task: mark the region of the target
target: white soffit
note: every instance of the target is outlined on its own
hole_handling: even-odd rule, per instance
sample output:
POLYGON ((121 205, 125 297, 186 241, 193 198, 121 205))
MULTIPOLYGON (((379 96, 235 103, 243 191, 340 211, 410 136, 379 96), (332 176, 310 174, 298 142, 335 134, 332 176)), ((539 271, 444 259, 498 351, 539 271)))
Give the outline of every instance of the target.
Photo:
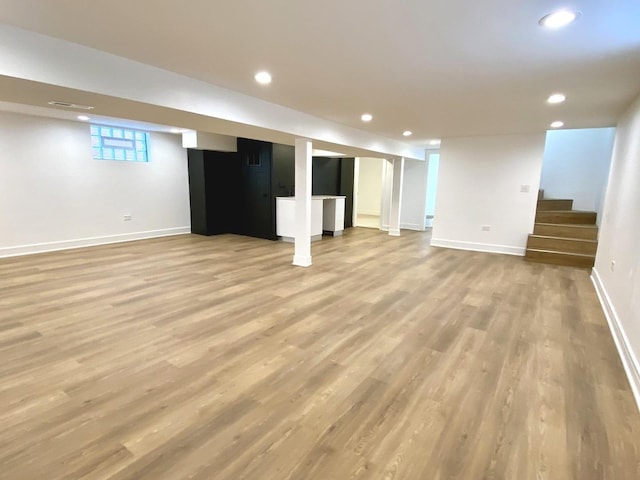
MULTIPOLYGON (((271 140, 259 134, 260 130, 282 132, 289 138, 309 138, 322 148, 340 146, 351 147, 358 151, 371 152, 389 156, 399 156, 424 160, 424 148, 412 145, 318 118, 311 115, 184 76, 76 44, 0 24, 0 75, 114 97, 218 119, 231 123, 256 127, 254 138, 271 140)), ((78 103, 75 99, 51 98, 78 103)))

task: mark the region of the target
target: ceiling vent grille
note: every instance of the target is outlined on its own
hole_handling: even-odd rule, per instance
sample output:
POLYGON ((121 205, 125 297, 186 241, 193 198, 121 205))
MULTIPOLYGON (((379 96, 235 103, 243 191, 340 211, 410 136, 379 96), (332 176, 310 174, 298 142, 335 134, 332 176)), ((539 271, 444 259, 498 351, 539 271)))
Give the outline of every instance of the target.
POLYGON ((52 106, 67 108, 86 110, 91 110, 95 108, 92 106, 77 104, 67 102, 57 101, 51 101, 47 103, 52 106))

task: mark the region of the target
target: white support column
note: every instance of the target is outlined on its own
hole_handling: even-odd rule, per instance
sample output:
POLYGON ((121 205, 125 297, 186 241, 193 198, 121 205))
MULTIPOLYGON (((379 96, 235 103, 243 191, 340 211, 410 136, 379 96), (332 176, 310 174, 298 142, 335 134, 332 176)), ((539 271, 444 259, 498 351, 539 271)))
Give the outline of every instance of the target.
POLYGON ((404 157, 403 157, 393 159, 393 172, 392 183, 391 200, 389 220, 389 235, 394 236, 400 236, 400 224, 401 204, 403 183, 404 163, 404 157))
POLYGON ((311 250, 311 222, 312 168, 312 142, 306 139, 295 139, 295 248, 293 260, 293 265, 304 267, 309 267, 312 263, 311 250))

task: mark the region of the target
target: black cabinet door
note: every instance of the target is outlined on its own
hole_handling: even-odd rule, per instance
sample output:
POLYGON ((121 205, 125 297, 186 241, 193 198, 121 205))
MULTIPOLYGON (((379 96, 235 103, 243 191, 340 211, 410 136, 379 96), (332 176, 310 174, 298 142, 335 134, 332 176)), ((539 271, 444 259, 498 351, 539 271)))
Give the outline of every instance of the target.
POLYGON ((191 232, 203 235, 213 235, 234 232, 237 228, 237 219, 242 217, 243 213, 238 206, 240 198, 241 172, 239 159, 236 153, 188 149, 188 163, 191 221, 191 232))
POLYGON ((340 158, 317 157, 313 157, 312 162, 312 195, 338 195, 339 191, 340 165, 340 158))
POLYGON ((206 151, 204 156, 207 185, 206 213, 209 234, 220 234, 233 232, 235 223, 238 217, 242 214, 238 206, 239 194, 239 188, 241 180, 241 171, 239 167, 239 159, 236 153, 212 151, 206 151))
POLYGON ((238 151, 242 163, 243 175, 243 194, 244 202, 243 209, 244 213, 242 233, 249 236, 268 239, 275 239, 275 220, 273 214, 271 188, 271 155, 272 147, 271 143, 245 139, 238 139, 238 151))
POLYGON ((353 226, 353 216, 354 174, 355 158, 342 158, 341 161, 340 187, 339 194, 346 196, 345 203, 345 213, 344 224, 345 228, 349 228, 353 226))
POLYGON ((205 235, 209 235, 207 220, 206 201, 206 176, 204 158, 204 152, 199 150, 188 149, 188 171, 189 183, 190 205, 191 227, 191 232, 196 234, 205 235))

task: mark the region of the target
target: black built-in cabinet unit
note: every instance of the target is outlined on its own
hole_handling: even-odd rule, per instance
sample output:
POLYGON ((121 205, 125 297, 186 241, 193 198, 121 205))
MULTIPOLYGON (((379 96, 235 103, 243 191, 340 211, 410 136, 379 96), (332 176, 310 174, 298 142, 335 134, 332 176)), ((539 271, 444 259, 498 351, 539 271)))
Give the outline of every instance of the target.
POLYGON ((240 164, 236 153, 223 152, 188 149, 188 165, 191 214, 191 232, 203 235, 212 235, 239 231, 239 220, 242 216, 241 196, 241 177, 240 164))
POLYGON ((345 228, 351 228, 353 225, 353 214, 354 186, 355 176, 354 172, 355 162, 355 158, 341 158, 340 161, 341 166, 339 188, 338 195, 342 195, 346 196, 345 203, 345 211, 344 224, 345 228))
POLYGON ((312 170, 312 195, 323 195, 346 196, 345 203, 345 214, 344 225, 346 229, 352 227, 353 207, 354 169, 354 158, 313 157, 312 170))
MULTIPOLYGON (((188 162, 192 233, 204 235, 231 233, 273 240, 277 239, 276 232, 276 197, 295 195, 295 147, 248 139, 238 138, 237 153, 196 150, 188 149, 188 162)), ((354 167, 354 158, 335 158, 313 157, 313 178, 312 195, 346 195, 345 210, 345 227, 352 227, 354 167)))

